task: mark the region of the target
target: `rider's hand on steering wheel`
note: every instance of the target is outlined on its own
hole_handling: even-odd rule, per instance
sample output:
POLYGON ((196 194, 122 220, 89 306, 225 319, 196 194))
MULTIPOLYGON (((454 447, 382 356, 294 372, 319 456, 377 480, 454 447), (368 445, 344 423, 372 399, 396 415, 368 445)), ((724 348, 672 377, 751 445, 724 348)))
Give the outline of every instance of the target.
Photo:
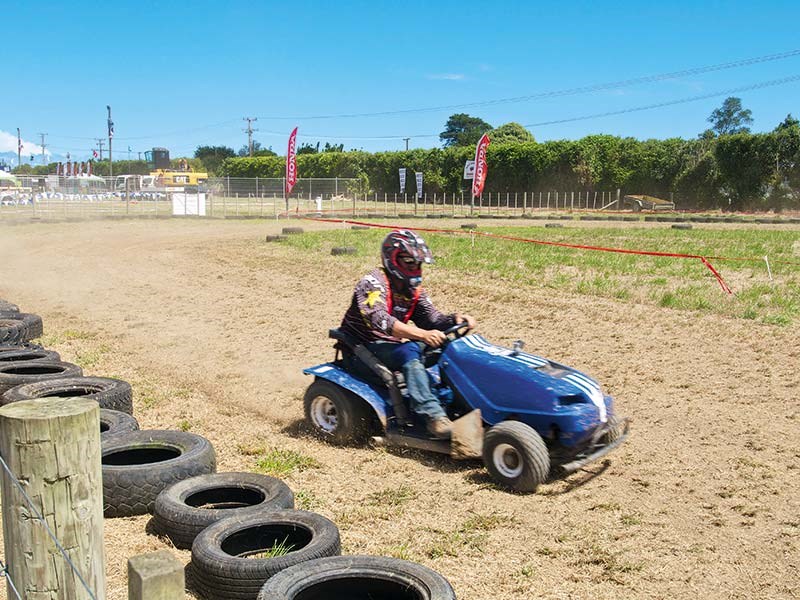
POLYGON ((468 326, 468 330, 474 330, 477 324, 475 318, 470 315, 462 313, 455 313, 455 323, 460 324, 466 322, 468 326))
POLYGON ((421 340, 429 347, 437 348, 441 346, 447 339, 443 332, 436 330, 425 330, 421 340))

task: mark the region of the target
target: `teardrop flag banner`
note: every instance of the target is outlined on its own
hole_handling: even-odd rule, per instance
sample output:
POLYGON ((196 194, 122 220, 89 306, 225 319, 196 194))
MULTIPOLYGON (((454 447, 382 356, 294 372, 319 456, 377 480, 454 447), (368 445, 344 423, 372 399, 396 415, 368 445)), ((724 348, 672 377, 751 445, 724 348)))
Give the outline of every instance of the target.
POLYGON ((296 126, 289 137, 286 161, 286 180, 285 185, 287 198, 290 194, 297 181, 296 152, 296 138, 298 129, 296 126))
POLYGON ((479 197, 483 191, 487 175, 487 170, 486 151, 490 141, 488 135, 484 134, 477 143, 475 157, 475 168, 472 189, 472 197, 479 197))

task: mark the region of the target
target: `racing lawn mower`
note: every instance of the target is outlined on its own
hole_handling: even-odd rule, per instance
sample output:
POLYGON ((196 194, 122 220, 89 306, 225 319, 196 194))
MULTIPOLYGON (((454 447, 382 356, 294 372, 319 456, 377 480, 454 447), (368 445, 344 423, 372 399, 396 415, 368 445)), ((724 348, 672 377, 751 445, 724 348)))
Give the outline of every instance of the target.
POLYGON ((365 442, 378 428, 384 435, 372 437, 374 443, 434 451, 460 458, 481 458, 492 477, 501 484, 519 492, 532 492, 553 473, 571 473, 622 445, 628 434, 628 420, 616 417, 612 397, 604 395, 598 382, 574 369, 522 351, 521 340, 510 349, 494 345, 478 334, 468 334, 468 325, 463 322, 444 331, 448 341, 438 349, 427 347, 422 352, 432 389, 454 423, 451 440, 435 439, 428 434, 422 418, 410 412, 402 373, 391 371, 357 340, 339 329, 330 330, 329 336, 336 340, 334 361, 303 370, 315 378, 304 395, 305 419, 317 436, 339 444, 365 442))

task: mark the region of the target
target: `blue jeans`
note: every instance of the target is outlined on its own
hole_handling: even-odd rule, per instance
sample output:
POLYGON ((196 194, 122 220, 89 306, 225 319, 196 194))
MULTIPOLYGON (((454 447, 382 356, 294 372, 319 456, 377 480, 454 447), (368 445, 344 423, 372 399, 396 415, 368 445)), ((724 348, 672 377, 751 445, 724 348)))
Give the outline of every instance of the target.
POLYGON ((434 419, 446 417, 446 413, 437 399, 431 391, 429 377, 421 359, 422 351, 422 344, 415 342, 398 343, 382 341, 377 341, 366 344, 367 348, 382 362, 393 370, 399 370, 403 372, 406 384, 411 400, 411 408, 413 412, 429 419, 434 419))

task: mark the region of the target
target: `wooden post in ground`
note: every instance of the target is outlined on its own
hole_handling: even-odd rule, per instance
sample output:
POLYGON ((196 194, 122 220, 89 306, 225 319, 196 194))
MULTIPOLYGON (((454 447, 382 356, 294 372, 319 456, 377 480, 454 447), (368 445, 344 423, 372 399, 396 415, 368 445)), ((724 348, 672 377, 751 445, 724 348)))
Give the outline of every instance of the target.
MULTIPOLYGON (((10 577, 21 596, 27 600, 104 600, 106 596, 103 545, 103 502, 99 410, 97 402, 84 398, 43 398, 13 403, 0 408, 0 453, 6 465, 1 465, 2 516, 5 557, 10 577)), ((9 587, 8 598, 16 598, 9 587)))
POLYGON ((185 580, 183 564, 168 550, 161 550, 132 557, 128 561, 128 600, 181 600, 185 598, 185 580))

